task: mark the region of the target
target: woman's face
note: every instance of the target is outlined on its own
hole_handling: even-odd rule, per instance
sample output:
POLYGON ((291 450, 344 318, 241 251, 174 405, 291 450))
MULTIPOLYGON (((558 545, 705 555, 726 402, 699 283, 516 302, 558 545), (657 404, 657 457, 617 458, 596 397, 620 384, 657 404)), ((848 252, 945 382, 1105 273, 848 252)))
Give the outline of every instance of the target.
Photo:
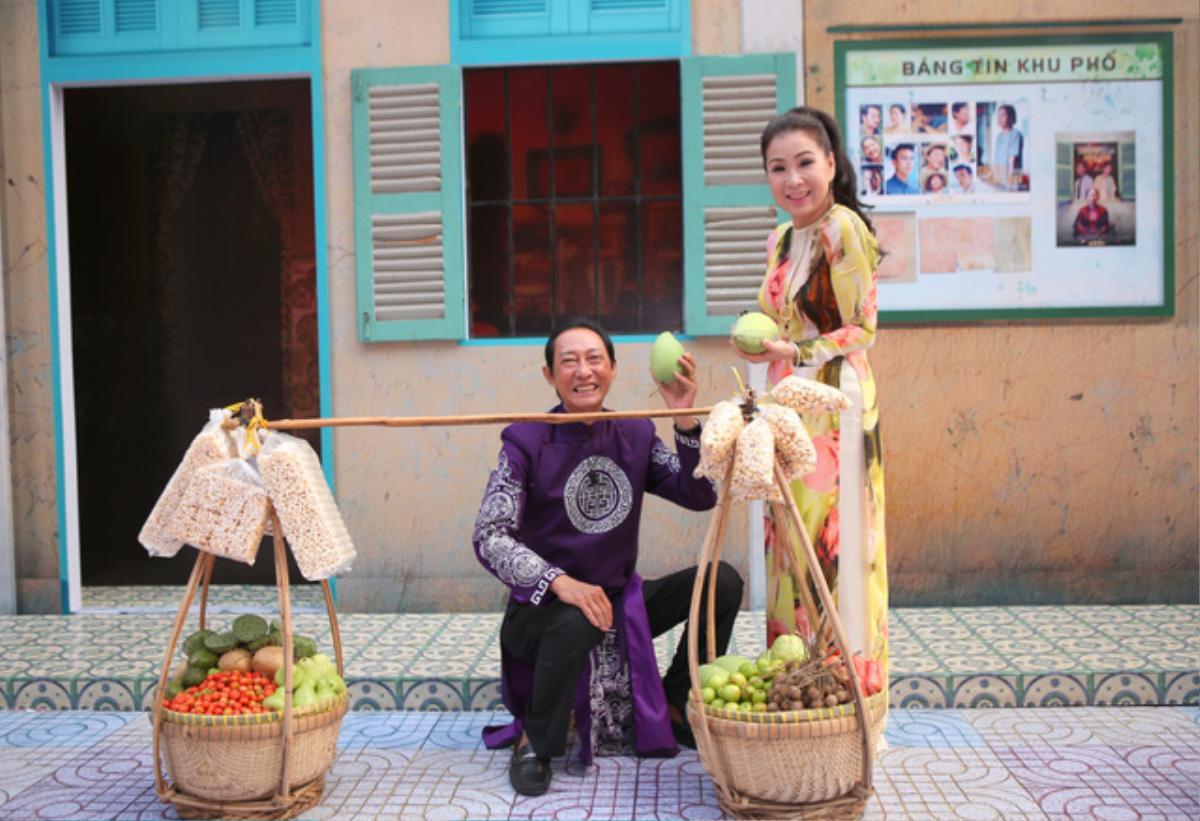
POLYGON ((940 174, 934 174, 930 176, 928 183, 928 187, 930 191, 935 192, 942 190, 944 187, 944 180, 940 174))
POLYGON ((833 154, 827 151, 806 131, 798 129, 777 134, 768 145, 766 155, 766 168, 770 190, 777 204, 789 214, 795 227, 806 227, 822 216, 829 205, 830 188, 836 172, 836 163, 833 154))
POLYGON ((878 141, 873 138, 867 137, 862 142, 863 157, 869 162, 882 162, 883 157, 882 150, 878 141))
POLYGON ((904 124, 905 114, 904 109, 898 106, 893 106, 889 109, 890 125, 894 128, 902 128, 904 124))
POLYGON ((997 123, 1000 128, 1007 131, 1011 125, 1007 108, 1003 107, 997 108, 997 123))

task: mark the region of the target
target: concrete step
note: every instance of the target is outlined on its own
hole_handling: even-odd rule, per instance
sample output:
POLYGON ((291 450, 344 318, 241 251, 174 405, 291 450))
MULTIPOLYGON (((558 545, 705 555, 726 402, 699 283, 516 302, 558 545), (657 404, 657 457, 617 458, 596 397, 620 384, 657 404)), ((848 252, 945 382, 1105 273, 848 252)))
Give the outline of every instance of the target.
MULTIPOLYGON (((1075 705, 1200 705, 1200 605, 1154 606, 1054 606, 892 609, 890 627, 892 646, 890 701, 893 708, 1037 707, 1075 705)), ((5 637, 0 650, 0 708, 143 710, 153 695, 174 616, 154 603, 116 603, 108 611, 65 616, 0 616, 0 630, 5 637)), ((500 707, 498 613, 382 614, 350 613, 338 617, 353 708, 367 710, 492 710, 500 707)), ((316 637, 323 651, 333 653, 328 622, 318 597, 305 592, 298 599, 297 631, 316 637)), ((261 608, 270 596, 213 592, 209 624, 224 628, 238 612, 261 608)), ((743 610, 736 625, 732 650, 754 656, 763 649, 763 613, 743 610)), ((675 629, 655 641, 661 668, 665 669, 679 634, 675 629)), ((188 631, 198 625, 194 613, 188 631)))

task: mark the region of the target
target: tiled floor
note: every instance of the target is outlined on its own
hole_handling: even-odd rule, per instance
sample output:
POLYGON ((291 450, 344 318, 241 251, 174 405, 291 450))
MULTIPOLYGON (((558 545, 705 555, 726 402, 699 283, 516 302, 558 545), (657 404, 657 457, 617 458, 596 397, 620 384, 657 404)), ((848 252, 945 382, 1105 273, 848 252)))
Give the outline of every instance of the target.
MULTIPOLYGON (((967 707, 1006 706, 1200 704, 1200 606, 902 608, 891 611, 892 660, 889 700, 894 707, 967 707)), ((0 651, 0 708, 137 710, 147 703, 156 681, 173 618, 170 613, 116 612, 67 616, 1 616, 0 630, 6 638, 0 651)), ((348 614, 338 616, 354 709, 492 710, 499 707, 498 613, 416 614, 348 614)), ((743 610, 735 627, 734 648, 751 656, 762 650, 763 613, 743 610)), ((320 599, 308 594, 319 605, 296 616, 296 631, 314 636, 328 653, 331 633, 320 599)), ((218 591, 213 596, 230 608, 269 605, 261 591, 218 591)), ((664 670, 679 634, 674 630, 655 641, 664 670)), ((213 610, 211 624, 221 628, 232 622, 234 610, 213 610)))
MULTIPOLYGON (((874 772, 877 794, 867 807, 866 819, 1188 819, 1200 816, 1200 712, 1197 708, 1087 707, 1032 710, 901 710, 890 713, 886 749, 880 751, 874 772)), ((586 770, 573 757, 555 760, 551 793, 537 799, 515 798, 506 781, 507 753, 486 751, 478 740, 480 727, 503 717, 485 712, 348 713, 322 802, 304 817, 345 821, 375 819, 528 818, 720 818, 710 779, 691 751, 670 760, 602 759, 586 770)), ((154 794, 150 725, 142 713, 8 711, 0 714, 0 819, 152 819, 176 817, 173 808, 160 804, 154 794)))

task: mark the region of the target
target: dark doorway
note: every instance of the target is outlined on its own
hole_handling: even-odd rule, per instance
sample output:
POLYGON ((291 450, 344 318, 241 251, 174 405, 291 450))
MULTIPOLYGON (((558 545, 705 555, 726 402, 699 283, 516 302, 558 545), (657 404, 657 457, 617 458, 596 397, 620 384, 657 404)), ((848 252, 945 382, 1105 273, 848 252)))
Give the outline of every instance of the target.
MULTIPOLYGON (((313 416, 319 411, 318 395, 310 90, 308 80, 76 89, 65 92, 68 214, 82 585, 185 583, 196 555, 189 547, 172 559, 150 558, 137 540, 138 531, 189 444, 207 420, 208 410, 254 396, 262 399, 267 418, 313 416)), ((271 583, 274 578, 272 552, 266 548, 253 567, 226 560, 215 565, 215 583, 271 583)), ((292 562, 292 579, 301 581, 292 562)))

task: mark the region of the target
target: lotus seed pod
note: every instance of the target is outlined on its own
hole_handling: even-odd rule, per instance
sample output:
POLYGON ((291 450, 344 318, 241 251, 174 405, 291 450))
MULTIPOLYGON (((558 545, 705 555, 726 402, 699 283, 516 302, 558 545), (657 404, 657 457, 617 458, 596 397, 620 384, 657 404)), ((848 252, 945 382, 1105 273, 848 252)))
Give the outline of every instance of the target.
POLYGON ((731 499, 735 501, 764 500, 782 503, 783 498, 774 479, 774 462, 775 454, 773 436, 770 425, 760 416, 747 424, 738 437, 737 446, 729 479, 731 499))
POLYGON ((731 337, 735 345, 745 353, 754 354, 764 353, 763 341, 768 340, 776 340, 779 336, 779 329, 775 321, 769 316, 760 312, 748 312, 741 315, 734 324, 731 330, 731 337))
POLYGON ((771 389, 770 394, 777 402, 791 408, 800 414, 813 413, 826 413, 848 409, 852 406, 849 398, 838 389, 817 381, 792 375, 781 380, 771 389))
POLYGON ((696 478, 707 477, 715 481, 722 481, 728 472, 731 454, 745 423, 740 407, 735 401, 725 400, 714 405, 705 423, 701 434, 700 461, 694 472, 696 478))
POLYGON ((679 359, 685 352, 680 342, 669 332, 662 332, 655 340, 651 347, 650 353, 652 376, 658 383, 669 384, 674 381, 676 373, 682 373, 682 368, 679 364, 679 359))

